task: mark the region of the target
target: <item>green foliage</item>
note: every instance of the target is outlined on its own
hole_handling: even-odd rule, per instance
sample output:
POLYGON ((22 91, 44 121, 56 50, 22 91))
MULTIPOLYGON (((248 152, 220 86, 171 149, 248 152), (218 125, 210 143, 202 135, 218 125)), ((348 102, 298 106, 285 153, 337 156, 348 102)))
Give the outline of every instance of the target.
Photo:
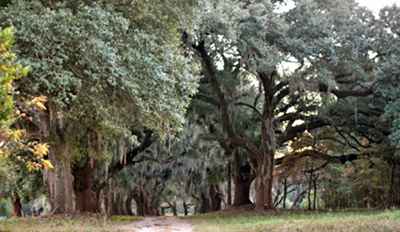
POLYGON ((379 78, 378 92, 384 97, 387 103, 385 109, 386 118, 392 123, 391 136, 392 143, 398 147, 400 143, 400 66, 398 60, 400 56, 399 44, 400 26, 400 8, 396 6, 391 7, 387 7, 381 10, 377 27, 375 29, 375 33, 379 35, 378 40, 373 43, 375 54, 376 52, 376 59, 380 65, 380 68, 378 72, 379 78))
POLYGON ((15 117, 14 112, 14 89, 13 82, 18 79, 22 77, 27 75, 28 69, 15 62, 16 56, 11 50, 14 43, 14 30, 11 26, 2 30, 0 28, 0 132, 6 128, 4 127, 9 127, 15 117))
POLYGON ((0 7, 4 7, 11 3, 11 0, 0 0, 0 7))
POLYGON ((21 162, 18 158, 12 157, 8 159, 0 159, 0 181, 2 184, 0 187, 0 195, 11 197, 14 193, 18 193, 19 196, 23 199, 29 201, 40 195, 43 190, 44 185, 41 172, 37 171, 33 172, 26 167, 25 162, 21 162))
POLYGON ((185 57, 181 55, 178 47, 172 44, 159 44, 157 35, 150 34, 134 25, 125 17, 111 9, 106 10, 97 6, 91 7, 84 7, 74 14, 69 9, 59 8, 53 10, 44 9, 39 3, 19 2, 2 11, 1 16, 6 23, 14 25, 17 29, 17 49, 22 62, 32 68, 31 78, 21 82, 21 88, 28 92, 39 93, 48 96, 50 102, 66 113, 72 118, 86 124, 96 122, 106 126, 127 126, 133 123, 147 127, 165 133, 168 128, 179 128, 184 120, 183 116, 191 96, 196 90, 196 81, 191 74, 190 67, 185 57))
POLYGON ((345 165, 329 165, 327 169, 322 173, 320 198, 323 200, 324 207, 333 209, 348 208, 361 208, 382 207, 382 205, 389 196, 390 178, 390 166, 386 162, 379 159, 368 160, 366 159, 361 159, 345 165))
POLYGON ((16 96, 15 86, 15 81, 20 79, 28 74, 29 69, 17 63, 16 56, 13 52, 12 48, 14 44, 14 30, 11 26, 0 31, 0 161, 8 158, 11 154, 13 159, 17 159, 26 165, 32 170, 42 168, 52 168, 51 164, 43 158, 47 153, 48 148, 46 144, 42 144, 37 142, 31 142, 26 140, 24 130, 14 128, 13 125, 18 119, 22 119, 24 114, 20 110, 24 107, 34 108, 38 105, 44 108, 42 101, 35 98, 31 101, 21 98, 19 100, 19 109, 17 110, 15 106, 16 96))
POLYGON ((221 44, 221 39, 217 36, 222 36, 230 43, 237 46, 243 62, 249 71, 271 72, 276 69, 276 66, 286 62, 307 63, 307 72, 319 78, 332 79, 335 72, 340 67, 356 71, 363 72, 361 66, 366 60, 368 41, 362 36, 368 34, 368 22, 373 17, 371 13, 361 8, 356 8, 354 1, 337 0, 333 2, 311 1, 295 1, 295 8, 282 12, 277 11, 277 6, 266 0, 256 1, 249 3, 231 0, 223 1, 202 1, 206 9, 200 22, 199 30, 199 36, 210 44, 215 44, 225 46, 226 42, 221 44), (329 63, 322 63, 323 59, 329 63), (343 63, 347 61, 352 63, 343 63))

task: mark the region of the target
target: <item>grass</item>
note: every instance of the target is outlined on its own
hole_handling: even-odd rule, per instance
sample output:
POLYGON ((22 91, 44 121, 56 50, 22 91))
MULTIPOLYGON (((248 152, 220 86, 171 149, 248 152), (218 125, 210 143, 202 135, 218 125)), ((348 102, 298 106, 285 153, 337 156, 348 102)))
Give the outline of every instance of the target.
POLYGON ((115 232, 124 231, 124 230, 119 229, 122 225, 130 223, 137 221, 141 219, 140 217, 124 216, 113 216, 109 219, 105 219, 104 217, 96 216, 63 217, 58 217, 29 218, 24 218, 16 219, 16 218, 0 221, 0 232, 44 232, 115 232))
MULTIPOLYGON (((400 210, 386 211, 353 211, 331 212, 295 212, 291 211, 264 213, 257 213, 241 210, 243 211, 227 211, 184 218, 190 221, 194 226, 194 232, 400 232, 400 210)), ((33 218, 11 219, 0 221, 0 232, 6 232, 10 231, 14 232, 71 232, 75 231, 84 232, 113 232, 124 231, 122 226, 143 219, 139 217, 123 216, 114 216, 108 219, 99 216, 87 215, 88 216, 70 217, 51 217, 33 218)))
POLYGON ((320 212, 309 213, 311 212, 286 212, 258 214, 249 212, 242 212, 238 213, 226 212, 209 214, 196 216, 189 218, 194 226, 194 232, 400 232, 400 210, 395 211, 374 211, 320 212))

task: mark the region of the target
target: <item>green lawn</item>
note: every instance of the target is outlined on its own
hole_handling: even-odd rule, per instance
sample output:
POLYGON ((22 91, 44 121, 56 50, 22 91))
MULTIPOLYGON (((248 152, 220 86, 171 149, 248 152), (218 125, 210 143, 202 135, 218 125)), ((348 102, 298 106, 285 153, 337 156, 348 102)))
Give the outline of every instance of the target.
POLYGON ((124 231, 118 228, 125 224, 134 222, 141 219, 139 217, 123 216, 114 216, 110 219, 106 219, 102 217, 98 217, 88 216, 84 217, 62 217, 40 218, 31 218, 11 219, 0 221, 0 232, 40 232, 71 232, 75 231, 84 232, 111 232, 124 231))
POLYGON ((195 227, 195 232, 400 232, 400 210, 394 211, 383 211, 339 212, 326 212, 322 213, 292 212, 272 213, 258 214, 247 212, 243 212, 239 214, 235 213, 218 213, 196 216, 189 219, 195 227))

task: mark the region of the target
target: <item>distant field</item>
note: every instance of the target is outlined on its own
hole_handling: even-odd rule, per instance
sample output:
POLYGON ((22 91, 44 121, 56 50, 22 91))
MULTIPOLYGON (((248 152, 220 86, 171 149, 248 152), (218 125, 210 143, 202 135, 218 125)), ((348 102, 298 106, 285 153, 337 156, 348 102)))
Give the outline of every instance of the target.
POLYGON ((85 217, 63 218, 59 217, 43 218, 33 218, 11 219, 0 221, 0 232, 69 232, 113 232, 124 231, 119 229, 121 225, 139 220, 140 218, 136 217, 124 216, 113 216, 110 220, 106 220, 101 217, 85 217))
POLYGON ((240 213, 219 213, 195 216, 190 219, 195 228, 195 232, 400 232, 400 210, 394 211, 376 211, 372 212, 368 211, 356 212, 340 212, 308 213, 304 212, 292 213, 287 212, 281 213, 257 214, 248 212, 240 213))

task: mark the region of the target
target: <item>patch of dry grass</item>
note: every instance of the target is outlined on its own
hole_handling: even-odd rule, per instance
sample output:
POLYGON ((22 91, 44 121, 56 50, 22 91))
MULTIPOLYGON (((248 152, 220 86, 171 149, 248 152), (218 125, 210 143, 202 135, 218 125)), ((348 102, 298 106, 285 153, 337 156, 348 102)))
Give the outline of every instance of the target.
POLYGON ((240 214, 227 213, 217 213, 197 216, 189 219, 195 227, 195 232, 400 232, 400 211, 382 211, 378 212, 374 211, 361 211, 359 212, 324 212, 318 213, 296 212, 267 213, 263 214, 259 214, 248 212, 240 212, 240 214))
POLYGON ((114 216, 109 219, 105 219, 104 217, 96 216, 90 216, 68 217, 56 216, 58 217, 47 217, 11 219, 0 221, 0 232, 70 232, 113 232, 124 231, 119 229, 122 224, 131 223, 140 219, 139 217, 121 216, 114 216))

